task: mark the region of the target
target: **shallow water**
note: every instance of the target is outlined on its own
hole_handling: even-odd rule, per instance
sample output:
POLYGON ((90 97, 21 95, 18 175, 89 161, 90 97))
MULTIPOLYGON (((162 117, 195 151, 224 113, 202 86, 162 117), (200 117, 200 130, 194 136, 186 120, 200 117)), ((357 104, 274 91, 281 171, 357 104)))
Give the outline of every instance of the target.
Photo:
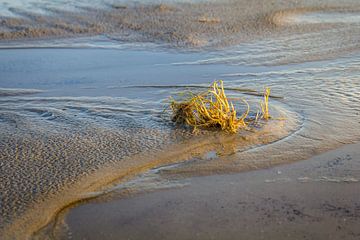
POLYGON ((330 13, 324 12, 311 12, 313 13, 300 14, 292 16, 289 17, 289 19, 285 19, 291 24, 312 24, 333 23, 341 23, 352 24, 350 23, 358 24, 360 21, 360 17, 359 13, 340 13, 334 12, 330 13))
MULTIPOLYGON (((91 2, 84 0, 71 1, 67 0, 0 0, 0 16, 9 16, 13 17, 16 16, 16 10, 24 10, 35 13, 45 14, 49 14, 48 9, 56 9, 76 11, 80 11, 87 8, 100 8, 105 9, 114 5, 119 4, 130 4, 132 1, 124 0, 92 0, 91 2)), ((165 2, 201 2, 198 0, 168 0, 165 2)), ((164 1, 159 0, 145 0, 137 2, 150 3, 160 3, 164 1)))
MULTIPOLYGON (((216 50, 191 52, 168 49, 168 39, 147 42, 142 38, 135 44, 105 35, 84 37, 72 39, 49 39, 14 42, 1 41, 0 68, 0 87, 1 171, 5 180, 1 182, 1 229, 8 229, 9 234, 20 225, 27 226, 24 231, 16 234, 28 234, 36 230, 52 218, 55 212, 74 201, 107 191, 103 186, 117 179, 123 181, 153 167, 182 162, 174 167, 166 168, 161 172, 177 177, 239 171, 261 168, 308 158, 316 154, 360 139, 359 122, 360 102, 360 55, 359 48, 360 24, 353 13, 326 12, 297 14, 290 22, 287 14, 282 14, 281 27, 275 30, 276 34, 216 50), (207 86, 211 81, 222 78, 227 87, 251 88, 261 93, 265 85, 271 87, 274 96, 283 96, 283 99, 271 99, 271 114, 282 119, 275 119, 253 132, 242 131, 239 135, 216 134, 210 131, 194 135, 189 130, 175 127, 169 120, 169 115, 163 112, 170 96, 182 91, 189 85, 207 86), (44 212, 42 217, 35 213, 40 210, 44 212), (327 20, 331 14, 335 14, 331 22, 327 20)), ((259 97, 228 90, 229 97, 246 97, 250 102, 253 110, 257 108, 259 97)), ((150 173, 150 180, 140 181, 140 187, 158 188, 150 173)), ((276 15, 276 24, 281 20, 276 15)))

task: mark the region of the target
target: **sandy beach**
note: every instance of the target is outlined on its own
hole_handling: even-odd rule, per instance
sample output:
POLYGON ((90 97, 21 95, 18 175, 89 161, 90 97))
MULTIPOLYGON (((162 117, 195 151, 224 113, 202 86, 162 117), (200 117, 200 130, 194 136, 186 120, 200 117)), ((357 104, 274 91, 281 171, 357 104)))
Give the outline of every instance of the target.
MULTIPOLYGON (((79 205, 62 215, 52 227, 50 232, 58 239, 66 239, 71 237, 75 239, 148 239, 150 235, 155 239, 315 239, 358 239, 360 235, 359 225, 360 215, 359 195, 360 185, 360 163, 359 144, 346 146, 298 163, 267 169, 238 174, 212 176, 178 180, 177 186, 171 189, 153 190, 138 188, 141 184, 119 189, 98 199, 79 205)), ((164 169, 157 172, 160 178, 174 183, 174 177, 164 169)))
MULTIPOLYGON (((138 2, 99 0, 90 5, 85 1, 71 2, 66 5, 61 1, 28 2, 0 0, 0 239, 144 239, 150 235, 156 239, 357 239, 360 235, 358 230, 359 206, 360 77, 360 6, 358 1, 309 0, 295 1, 170 1, 138 2), (170 98, 188 90, 201 91, 216 79, 223 79, 230 99, 247 99, 253 116, 258 111, 264 88, 271 87, 270 106, 271 119, 255 128, 241 130, 237 135, 202 129, 195 133, 191 129, 173 124, 169 110, 170 98)), ((242 112, 247 106, 237 100, 237 111, 242 112)))

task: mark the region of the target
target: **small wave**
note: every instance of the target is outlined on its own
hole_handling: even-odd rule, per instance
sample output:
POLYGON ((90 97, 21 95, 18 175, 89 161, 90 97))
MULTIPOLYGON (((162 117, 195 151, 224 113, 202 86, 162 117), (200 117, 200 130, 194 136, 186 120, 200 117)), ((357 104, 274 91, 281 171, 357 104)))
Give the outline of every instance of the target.
POLYGON ((9 88, 0 88, 0 97, 13 96, 27 95, 40 93, 44 92, 43 90, 35 89, 31 89, 9 88))

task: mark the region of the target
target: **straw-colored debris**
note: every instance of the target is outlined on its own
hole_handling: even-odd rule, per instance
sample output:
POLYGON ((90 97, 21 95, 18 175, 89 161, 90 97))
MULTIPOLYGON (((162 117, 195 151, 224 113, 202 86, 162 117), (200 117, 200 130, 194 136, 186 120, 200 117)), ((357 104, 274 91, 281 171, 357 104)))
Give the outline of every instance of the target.
POLYGON ((221 22, 219 18, 217 18, 202 16, 204 17, 201 17, 197 20, 201 23, 216 24, 221 22))
MULTIPOLYGON (((253 118, 248 118, 250 107, 246 100, 241 99, 246 106, 246 108, 241 115, 238 114, 232 102, 229 102, 224 90, 223 81, 219 80, 212 83, 212 84, 209 90, 197 94, 191 93, 184 100, 178 102, 173 99, 170 106, 173 114, 171 119, 178 124, 184 124, 193 127, 195 131, 198 128, 213 128, 222 130, 231 133, 235 133, 240 129, 246 128, 250 122, 258 121, 259 117, 253 118)), ((269 119, 270 117, 268 109, 268 99, 271 90, 267 87, 264 96, 264 100, 261 104, 262 113, 257 115, 264 119, 269 119)))
POLYGON ((261 103, 260 101, 260 105, 262 113, 262 118, 266 120, 268 120, 270 118, 268 102, 269 102, 270 90, 270 88, 268 87, 266 87, 264 93, 264 99, 261 103))

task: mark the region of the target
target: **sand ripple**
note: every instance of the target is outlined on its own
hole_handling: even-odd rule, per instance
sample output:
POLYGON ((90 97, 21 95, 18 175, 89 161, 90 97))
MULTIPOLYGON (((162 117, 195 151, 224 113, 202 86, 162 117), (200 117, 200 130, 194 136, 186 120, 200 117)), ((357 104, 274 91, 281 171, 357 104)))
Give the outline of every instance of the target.
POLYGON ((115 4, 108 1, 98 1, 89 7, 86 2, 80 1, 67 7, 47 1, 37 5, 8 7, 4 6, 7 11, 0 16, 0 40, 6 44, 8 40, 35 39, 66 37, 92 36, 106 34, 110 39, 123 42, 150 42, 179 47, 195 48, 212 47, 224 47, 242 42, 281 34, 288 23, 315 23, 321 20, 323 24, 317 24, 309 29, 298 27, 292 30, 299 32, 312 32, 327 28, 336 23, 358 23, 358 18, 355 11, 360 9, 357 1, 351 0, 342 1, 328 0, 315 1, 307 0, 297 1, 293 0, 284 2, 276 1, 262 1, 258 0, 249 2, 245 0, 237 1, 228 0, 226 1, 196 1, 192 2, 166 1, 160 4, 155 2, 139 2, 133 3, 125 1, 115 4), (351 11, 355 13, 340 14, 326 12, 335 9, 342 11, 351 11))

